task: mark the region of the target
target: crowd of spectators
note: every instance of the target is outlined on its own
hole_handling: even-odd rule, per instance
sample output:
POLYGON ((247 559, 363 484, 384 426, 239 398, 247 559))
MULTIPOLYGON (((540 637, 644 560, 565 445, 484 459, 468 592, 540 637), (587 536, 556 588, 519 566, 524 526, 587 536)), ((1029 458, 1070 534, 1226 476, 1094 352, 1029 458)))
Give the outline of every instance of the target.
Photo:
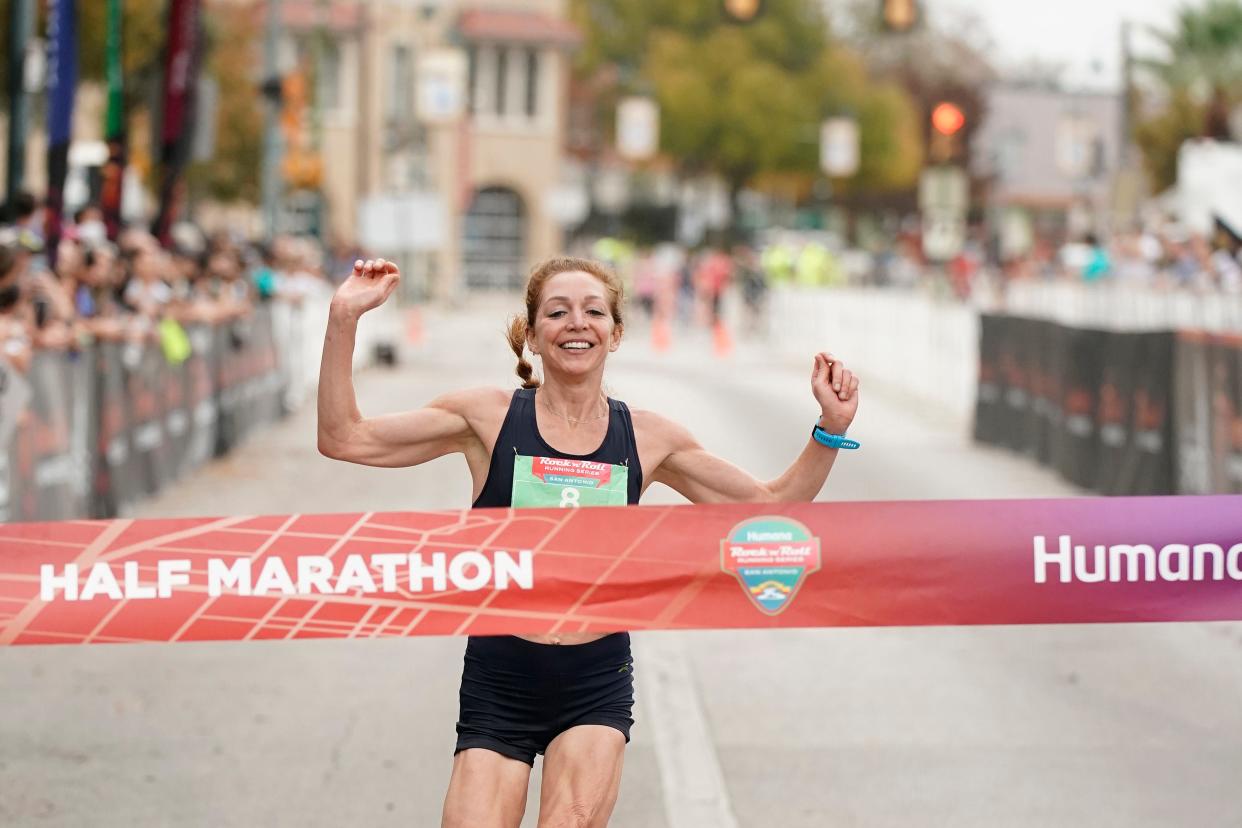
POLYGON ((97 340, 161 344, 171 361, 185 351, 175 343, 186 339, 183 326, 196 323, 225 324, 246 320, 258 303, 279 299, 295 302, 329 289, 323 272, 324 256, 318 244, 306 238, 278 237, 268 245, 254 244, 227 233, 206 234, 186 222, 174 226, 171 245, 164 246, 145 227, 127 226, 110 240, 101 209, 92 203, 79 208, 65 222, 54 250, 45 242, 43 209, 32 195, 20 194, 0 215, 0 357, 24 374, 37 350, 75 351, 97 340))

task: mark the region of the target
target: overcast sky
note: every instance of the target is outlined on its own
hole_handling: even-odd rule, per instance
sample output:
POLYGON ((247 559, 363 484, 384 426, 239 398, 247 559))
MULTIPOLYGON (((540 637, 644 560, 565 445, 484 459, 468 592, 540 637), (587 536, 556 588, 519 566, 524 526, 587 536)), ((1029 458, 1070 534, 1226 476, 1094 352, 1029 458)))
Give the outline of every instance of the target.
POLYGON ((965 11, 980 16, 993 44, 990 57, 1000 69, 1034 59, 1065 64, 1067 68, 1063 77, 1069 87, 1120 88, 1120 27, 1123 20, 1136 22, 1133 49, 1151 50, 1150 39, 1142 33, 1143 24, 1153 24, 1163 29, 1171 28, 1179 5, 1200 5, 1204 0, 922 0, 938 28, 957 19, 965 11))

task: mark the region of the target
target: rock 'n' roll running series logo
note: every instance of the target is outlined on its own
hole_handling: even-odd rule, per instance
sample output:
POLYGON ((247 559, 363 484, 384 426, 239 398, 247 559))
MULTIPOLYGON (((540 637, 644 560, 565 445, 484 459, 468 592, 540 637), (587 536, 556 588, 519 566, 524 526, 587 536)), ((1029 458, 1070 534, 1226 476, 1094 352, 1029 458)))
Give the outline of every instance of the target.
POLYGON ((821 542, 800 522, 780 516, 761 516, 738 523, 721 543, 721 568, 737 578, 745 594, 760 611, 768 615, 777 615, 789 607, 807 577, 821 568, 821 542))

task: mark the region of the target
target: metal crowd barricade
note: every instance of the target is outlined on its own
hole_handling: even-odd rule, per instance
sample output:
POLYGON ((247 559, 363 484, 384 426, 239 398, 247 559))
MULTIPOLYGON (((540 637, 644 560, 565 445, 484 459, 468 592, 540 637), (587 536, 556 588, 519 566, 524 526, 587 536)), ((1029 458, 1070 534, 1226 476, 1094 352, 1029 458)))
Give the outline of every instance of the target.
MULTIPOLYGON (((35 354, 28 375, 31 399, 18 418, 10 446, 0 454, 0 519, 7 521, 55 520, 87 517, 106 518, 122 514, 138 500, 153 495, 174 480, 238 445, 253 428, 282 417, 291 354, 281 354, 282 343, 273 332, 271 308, 259 305, 241 324, 189 325, 191 355, 180 364, 170 364, 158 342, 97 342, 74 352, 42 351, 35 354)), ((296 327, 301 320, 294 314, 289 324, 296 327)))

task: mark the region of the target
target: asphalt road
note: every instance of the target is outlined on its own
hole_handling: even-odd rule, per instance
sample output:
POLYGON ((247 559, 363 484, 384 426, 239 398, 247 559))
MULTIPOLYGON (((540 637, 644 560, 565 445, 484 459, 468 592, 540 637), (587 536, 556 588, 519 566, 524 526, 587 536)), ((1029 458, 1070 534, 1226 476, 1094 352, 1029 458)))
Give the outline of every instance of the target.
MULTIPOLYGON (((638 719, 613 824, 622 828, 701 826, 1242 826, 1242 624, 1151 624, 1043 627, 651 633, 635 635, 638 719)), ((450 766, 463 640, 445 639, 19 648, 0 651, 0 826, 237 826, 436 825, 450 766)), ((609 392, 637 407, 652 407, 690 426, 708 448, 762 477, 776 477, 802 446, 815 414, 805 367, 774 362, 761 343, 744 344, 728 359, 716 358, 705 334, 680 336, 671 355, 655 355, 637 325, 609 369, 609 392)), ((464 464, 450 457, 418 469, 378 470, 329 461, 315 452, 314 413, 309 407, 137 510, 138 517, 449 508, 465 507, 471 490, 464 464)), ((865 449, 842 457, 820 497, 829 500, 1074 496, 1073 488, 1019 458, 970 444, 967 427, 892 389, 873 389, 864 379, 862 407, 853 430, 865 449)), ((512 359, 502 338, 505 306, 493 302, 427 319, 427 341, 406 351, 399 369, 368 371, 357 382, 365 414, 404 409, 463 384, 512 384, 512 359)), ((675 494, 653 488, 644 502, 676 502, 675 494)))

